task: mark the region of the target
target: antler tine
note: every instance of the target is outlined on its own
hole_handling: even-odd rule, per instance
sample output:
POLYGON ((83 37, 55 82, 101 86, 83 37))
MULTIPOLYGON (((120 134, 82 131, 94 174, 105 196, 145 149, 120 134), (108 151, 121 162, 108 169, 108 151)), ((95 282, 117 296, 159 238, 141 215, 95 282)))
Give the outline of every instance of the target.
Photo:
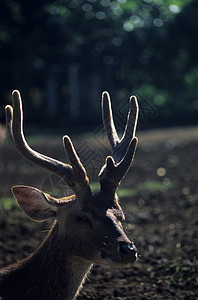
POLYGON ((107 157, 105 165, 102 168, 99 174, 100 181, 101 185, 101 189, 106 189, 110 190, 114 193, 118 187, 121 181, 125 176, 130 166, 134 156, 137 146, 138 140, 135 136, 135 133, 137 124, 138 112, 139 110, 137 100, 135 96, 131 96, 129 102, 129 110, 126 124, 123 136, 120 140, 116 131, 113 119, 111 105, 110 97, 107 91, 102 94, 102 100, 103 120, 104 126, 106 130, 108 138, 112 148, 112 156, 107 157))
POLYGON ((27 143, 24 136, 23 129, 23 116, 22 103, 19 91, 15 90, 12 94, 13 102, 13 109, 11 106, 7 106, 6 109, 7 127, 12 141, 19 153, 21 153, 25 158, 33 163, 38 165, 54 173, 64 180, 71 188, 74 188, 74 179, 73 170, 71 166, 49 157, 39 153, 32 149, 27 143))
POLYGON ((114 123, 113 118, 110 97, 108 92, 103 92, 102 97, 102 104, 103 120, 104 126, 106 130, 109 141, 112 147, 112 151, 113 157, 116 163, 120 162, 123 157, 124 156, 129 145, 131 141, 135 135, 137 123, 138 113, 139 111, 138 104, 137 100, 135 96, 131 96, 129 102, 129 110, 127 118, 127 120, 124 133, 121 139, 119 139, 114 123))
POLYGON ((124 157, 122 161, 116 165, 114 160, 112 156, 107 156, 105 164, 102 168, 99 174, 101 189, 101 190, 110 192, 113 194, 115 193, 118 187, 123 179, 127 173, 133 160, 137 146, 138 142, 138 140, 135 136, 131 142, 124 157))
POLYGON ((103 123, 106 130, 107 135, 110 143, 113 149, 114 149, 118 142, 119 142, 119 138, 115 127, 112 113, 111 102, 109 93, 105 91, 105 92, 102 93, 102 109, 103 123))
POLYGON ((121 144, 127 148, 130 142, 135 136, 137 124, 139 109, 137 100, 135 96, 131 96, 129 102, 129 109, 126 126, 125 129, 123 136, 121 140, 121 144))
POLYGON ((87 187, 89 190, 89 179, 86 173, 86 171, 79 158, 76 152, 72 142, 70 138, 67 135, 63 137, 63 142, 66 152, 71 164, 73 170, 75 181, 75 190, 78 192, 82 193, 82 187, 85 188, 87 187))

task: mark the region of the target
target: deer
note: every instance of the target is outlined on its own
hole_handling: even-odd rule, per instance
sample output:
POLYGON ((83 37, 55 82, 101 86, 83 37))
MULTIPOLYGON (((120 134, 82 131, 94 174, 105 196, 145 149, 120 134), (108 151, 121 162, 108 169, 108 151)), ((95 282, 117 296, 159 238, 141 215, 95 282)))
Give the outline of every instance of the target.
POLYGON ((0 298, 8 300, 46 300, 65 300, 76 299, 93 265, 104 265, 114 268, 130 267, 138 258, 137 250, 133 241, 128 238, 123 228, 125 216, 119 202, 117 194, 118 187, 130 168, 136 149, 138 140, 135 135, 138 116, 138 103, 135 96, 131 96, 129 102, 129 110, 126 125, 122 138, 119 138, 113 119, 110 96, 106 91, 102 93, 102 113, 105 130, 112 149, 112 155, 108 156, 98 175, 100 186, 99 192, 91 192, 88 176, 69 136, 65 135, 63 139, 63 145, 70 163, 65 163, 44 155, 32 149, 28 144, 24 135, 23 126, 23 112, 21 96, 19 90, 13 90, 12 95, 12 104, 5 107, 7 129, 12 142, 20 154, 27 160, 55 174, 74 191, 73 195, 58 199, 34 187, 21 185, 12 187, 12 193, 21 208, 30 219, 41 222, 53 217, 54 222, 49 232, 38 248, 27 257, 13 264, 0 269, 0 298))

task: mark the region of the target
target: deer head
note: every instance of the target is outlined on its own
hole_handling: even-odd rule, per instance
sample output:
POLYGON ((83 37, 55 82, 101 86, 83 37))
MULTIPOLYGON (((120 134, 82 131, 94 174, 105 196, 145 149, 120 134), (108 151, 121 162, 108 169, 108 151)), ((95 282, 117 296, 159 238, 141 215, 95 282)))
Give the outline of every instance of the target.
POLYGON ((103 120, 107 135, 112 148, 112 156, 107 157, 104 165, 101 169, 99 175, 100 187, 100 191, 96 193, 92 193, 89 185, 89 179, 83 166, 75 150, 71 139, 67 136, 63 136, 63 144, 71 164, 64 163, 39 153, 32 149, 26 142, 23 131, 23 114, 21 98, 19 92, 15 90, 12 95, 13 97, 13 106, 6 106, 7 127, 12 141, 16 148, 25 158, 33 163, 54 173, 58 176, 75 192, 73 196, 57 199, 33 187, 23 186, 13 186, 12 191, 22 209, 32 219, 36 221, 43 221, 49 218, 55 218, 56 220, 52 231, 56 241, 56 247, 70 256, 77 257, 88 262, 98 264, 106 264, 115 267, 121 267, 135 261, 137 257, 137 253, 134 244, 126 235, 122 226, 125 216, 119 204, 117 193, 116 193, 120 183, 125 176, 130 166, 133 159, 137 144, 137 139, 135 135, 138 113, 138 106, 136 98, 132 96, 129 102, 129 111, 126 125, 124 133, 120 140, 115 128, 112 113, 110 98, 107 92, 102 93, 102 102, 103 120))

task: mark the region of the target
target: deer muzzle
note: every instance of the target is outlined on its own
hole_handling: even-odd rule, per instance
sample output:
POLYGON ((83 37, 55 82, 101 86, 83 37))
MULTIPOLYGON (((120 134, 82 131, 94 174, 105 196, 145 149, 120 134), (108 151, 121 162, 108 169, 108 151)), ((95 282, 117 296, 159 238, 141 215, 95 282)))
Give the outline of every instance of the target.
POLYGON ((121 261, 125 263, 134 263, 136 261, 137 257, 137 250, 134 244, 133 243, 129 244, 125 242, 121 242, 118 244, 117 251, 117 252, 119 256, 121 261))
POLYGON ((134 263, 137 259, 138 255, 137 254, 137 250, 133 243, 132 242, 130 243, 125 242, 121 241, 123 242, 119 242, 116 251, 113 253, 106 249, 105 248, 101 249, 101 256, 104 261, 109 265, 117 267, 134 263))

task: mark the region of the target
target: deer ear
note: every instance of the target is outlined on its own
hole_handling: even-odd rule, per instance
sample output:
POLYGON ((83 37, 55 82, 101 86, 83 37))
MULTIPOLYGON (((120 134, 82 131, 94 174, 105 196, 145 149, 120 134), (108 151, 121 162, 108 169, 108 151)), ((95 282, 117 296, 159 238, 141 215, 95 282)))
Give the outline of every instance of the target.
POLYGON ((56 217, 57 211, 57 207, 55 203, 55 201, 51 202, 51 197, 44 193, 40 190, 32 187, 24 186, 15 186, 12 188, 12 192, 18 203, 23 210, 27 215, 27 216, 36 221, 43 221, 47 219, 52 217, 56 217))

